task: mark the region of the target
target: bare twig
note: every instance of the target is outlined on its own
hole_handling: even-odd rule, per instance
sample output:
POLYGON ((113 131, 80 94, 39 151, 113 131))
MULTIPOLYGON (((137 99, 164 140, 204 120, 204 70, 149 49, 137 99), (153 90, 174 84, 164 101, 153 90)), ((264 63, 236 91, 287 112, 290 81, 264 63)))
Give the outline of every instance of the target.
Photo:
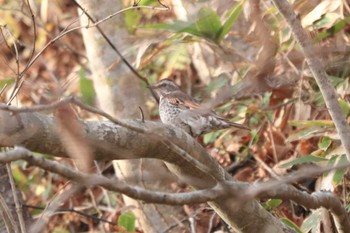
POLYGON ((162 1, 158 0, 158 3, 162 6, 168 9, 169 9, 169 7, 161 2, 162 1))
POLYGON ((0 98, 6 89, 8 84, 6 83, 2 88, 0 91, 0 98))
MULTIPOLYGON (((125 65, 130 69, 135 76, 141 80, 146 84, 157 103, 159 102, 157 95, 151 86, 146 78, 144 77, 137 71, 134 68, 126 59, 112 42, 99 26, 100 25, 96 25, 96 27, 99 32, 105 40, 110 46, 117 54, 125 65)), ((95 24, 96 24, 96 22, 94 18, 75 0, 72 1, 77 5, 77 7, 83 11, 85 15, 89 18, 89 20, 95 24)), ((160 2, 159 2, 162 7, 163 8, 156 7, 152 7, 148 6, 147 8, 151 9, 164 10, 169 10, 169 7, 168 7, 160 2)), ((141 7, 137 5, 140 2, 134 2, 133 6, 130 8, 136 8, 141 7)))
POLYGON ((17 216, 18 218, 21 231, 21 233, 26 233, 26 227, 25 222, 23 218, 23 211, 22 206, 20 202, 18 197, 17 192, 16 186, 13 178, 11 170, 10 163, 7 163, 6 166, 7 171, 9 178, 10 183, 14 201, 16 209, 17 216))
MULTIPOLYGON (((76 213, 87 218, 90 218, 96 221, 104 222, 114 226, 118 225, 114 222, 107 220, 103 218, 100 218, 96 216, 89 214, 87 214, 81 211, 77 210, 73 208, 58 208, 54 211, 57 212, 71 212, 76 213)), ((38 206, 28 205, 29 204, 24 204, 23 203, 22 208, 28 208, 40 210, 45 210, 46 208, 38 206)))
POLYGON ((209 221, 209 225, 208 228, 207 233, 211 233, 213 225, 214 217, 215 219, 216 214, 214 211, 211 216, 209 221))
POLYGON ((48 221, 48 217, 49 217, 58 209, 60 205, 66 201, 72 196, 83 189, 83 186, 79 184, 73 184, 73 185, 56 197, 46 209, 38 220, 30 226, 29 232, 32 233, 42 232, 42 231, 44 227, 48 221))
POLYGON ((275 142, 273 133, 272 129, 273 131, 272 123, 270 119, 268 118, 267 117, 268 125, 268 132, 270 137, 272 150, 273 154, 274 161, 277 165, 278 161, 278 157, 277 155, 275 142))
MULTIPOLYGON (((15 71, 9 66, 10 69, 15 72, 16 75, 20 74, 19 73, 19 55, 15 37, 12 33, 7 27, 7 25, 2 25, 4 26, 0 26, 0 32, 2 36, 3 40, 4 38, 4 43, 11 53, 14 58, 15 56, 16 66, 17 70, 15 71), (12 50, 6 39, 6 35, 9 35, 11 38, 13 42, 13 47, 15 48, 12 50), (4 34, 3 30, 6 30, 6 34, 4 34), (13 51, 14 50, 14 53, 13 51)), ((16 81, 17 83, 17 79, 16 77, 16 81)))
MULTIPOLYGON (((96 22, 91 18, 90 19, 90 20, 95 23, 83 26, 79 26, 69 29, 68 28, 64 29, 61 33, 51 40, 35 55, 31 56, 31 59, 21 73, 20 73, 17 78, 22 82, 19 82, 15 87, 13 93, 12 93, 8 103, 10 103, 17 94, 23 82, 22 78, 30 67, 33 65, 38 58, 49 46, 53 44, 58 40, 68 34, 74 31, 84 28, 88 28, 95 27, 99 28, 98 25, 126 11, 144 8, 142 9, 163 10, 168 10, 168 8, 161 7, 145 6, 131 6, 118 11, 96 22)), ((142 77, 146 84, 149 85, 148 80, 141 76, 139 77, 142 77)), ((151 88, 152 95, 153 95, 156 100, 157 96, 151 88)), ((123 62, 128 62, 125 60, 126 59, 121 56, 123 62)), ((129 63, 125 63, 130 65, 127 66, 133 68, 129 63)), ((121 54, 118 50, 118 54, 119 54, 122 55, 121 54)), ((86 10, 85 12, 84 10, 85 14, 87 14, 86 10)), ((105 39, 109 39, 106 36, 105 39)))
POLYGON ((346 210, 343 206, 339 199, 330 192, 321 192, 323 191, 312 193, 311 195, 305 192, 301 192, 294 187, 290 185, 280 185, 277 190, 269 190, 259 195, 262 199, 263 197, 270 198, 281 198, 285 200, 291 200, 309 209, 313 209, 323 207, 331 211, 334 217, 338 232, 348 233, 350 229, 350 223, 348 215, 346 210))
POLYGON ((133 6, 137 6, 140 2, 141 0, 137 1, 134 1, 133 6))
POLYGON ((259 164, 268 172, 271 176, 272 177, 279 180, 280 178, 276 172, 270 167, 261 159, 260 158, 258 155, 253 155, 254 158, 258 163, 259 164))
POLYGON ((7 205, 6 201, 5 200, 1 194, 0 197, 0 217, 2 217, 2 223, 3 221, 8 232, 19 232, 19 230, 11 212, 7 205))
POLYGON ((141 120, 144 124, 145 121, 144 114, 142 109, 140 105, 139 107, 141 119, 141 120))
MULTIPOLYGON (((11 94, 8 102, 9 105, 17 94, 22 85, 23 82, 20 82, 20 81, 23 76, 23 72, 27 69, 25 68, 20 75, 19 66, 19 58, 18 53, 16 48, 15 46, 16 56, 17 70, 17 74, 15 83, 14 88, 11 94)), ((31 60, 33 57, 35 52, 37 35, 36 34, 37 30, 36 27, 36 23, 35 19, 29 0, 27 0, 27 4, 30 14, 33 24, 33 37, 32 50, 29 57, 28 61, 32 61, 31 60)), ((30 65, 29 64, 29 62, 28 62, 26 66, 30 65)))
POLYGON ((32 50, 30 56, 28 60, 30 61, 34 55, 36 48, 36 44, 37 34, 36 36, 37 30, 36 23, 34 14, 33 13, 30 3, 30 2, 31 1, 27 0, 27 4, 33 24, 33 41, 32 50))

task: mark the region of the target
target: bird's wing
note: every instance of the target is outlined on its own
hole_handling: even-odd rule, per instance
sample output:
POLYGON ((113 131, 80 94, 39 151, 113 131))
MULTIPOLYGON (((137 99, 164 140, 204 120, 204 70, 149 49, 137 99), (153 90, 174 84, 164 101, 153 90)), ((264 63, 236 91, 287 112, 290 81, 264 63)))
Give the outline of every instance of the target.
POLYGON ((164 97, 167 98, 169 103, 174 105, 182 109, 187 109, 191 111, 186 111, 182 114, 185 114, 187 120, 193 123, 194 121, 198 122, 207 121, 211 125, 212 129, 222 129, 232 127, 236 127, 241 129, 250 130, 248 127, 237 123, 231 122, 227 119, 223 117, 216 114, 215 112, 206 110, 201 108, 200 104, 196 101, 190 96, 180 91, 176 91, 164 97))
POLYGON ((179 91, 178 93, 177 91, 172 93, 171 92, 171 96, 167 96, 169 103, 170 103, 179 107, 179 108, 186 109, 200 109, 200 107, 199 103, 195 101, 192 97, 184 93, 179 91))

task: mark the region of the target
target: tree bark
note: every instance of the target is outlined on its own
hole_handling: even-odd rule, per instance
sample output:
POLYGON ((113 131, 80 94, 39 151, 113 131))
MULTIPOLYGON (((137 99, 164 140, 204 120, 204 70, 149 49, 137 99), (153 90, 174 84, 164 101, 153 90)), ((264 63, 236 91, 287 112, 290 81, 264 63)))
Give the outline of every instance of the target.
MULTIPOLYGON (((139 133, 116 125, 109 122, 98 122, 88 121, 82 122, 86 133, 86 139, 94 150, 97 160, 130 159, 151 158, 165 161, 168 167, 176 176, 196 189, 208 188, 212 187, 216 184, 216 180, 231 180, 230 175, 225 172, 210 155, 208 155, 205 149, 189 135, 179 129, 168 127, 164 127, 160 123, 148 121, 144 122, 137 120, 127 120, 126 123, 154 133, 150 134, 139 133), (180 148, 188 153, 201 163, 206 165, 209 170, 204 172, 173 150, 163 140, 167 140, 175 144, 180 148)), ((53 118, 39 114, 27 113, 21 113, 13 116, 9 113, 4 111, 0 111, 0 138, 1 146, 6 146, 21 145, 33 151, 52 154, 56 156, 65 156, 64 148, 57 139, 57 135, 53 118)), ((291 230, 285 226, 276 218, 263 208, 257 201, 253 200, 242 203, 242 201, 231 197, 217 199, 209 203, 220 216, 231 226, 238 232, 255 232, 258 228, 260 233, 277 232, 291 232, 291 230)))

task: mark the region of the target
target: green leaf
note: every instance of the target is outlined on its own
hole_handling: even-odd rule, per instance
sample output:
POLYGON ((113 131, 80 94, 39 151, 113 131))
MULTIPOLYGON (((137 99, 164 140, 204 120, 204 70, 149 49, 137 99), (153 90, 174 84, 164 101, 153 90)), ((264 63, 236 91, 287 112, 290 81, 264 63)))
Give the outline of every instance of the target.
POLYGON ((139 11, 128 11, 124 12, 124 19, 127 30, 128 28, 129 33, 134 33, 135 29, 136 31, 136 26, 138 26, 141 18, 142 16, 139 11))
POLYGON ((350 212, 350 204, 349 204, 345 206, 346 211, 349 212, 350 212))
POLYGON ((334 127, 334 123, 330 120, 311 120, 307 121, 289 121, 289 124, 292 126, 309 127, 334 127))
POLYGON ((206 7, 202 7, 198 12, 196 22, 195 22, 197 30, 203 35, 209 39, 214 40, 212 41, 218 42, 219 37, 221 28, 222 27, 220 19, 214 10, 211 9, 206 7))
POLYGON ((82 67, 79 72, 80 82, 80 92, 84 102, 85 103, 89 105, 93 105, 95 96, 95 93, 92 80, 86 78, 86 72, 82 67))
POLYGON ((204 144, 212 143, 222 134, 218 131, 214 132, 211 132, 204 135, 203 140, 204 144))
POLYGON ((260 119, 261 121, 262 115, 260 114, 254 114, 248 119, 249 125, 255 125, 260 124, 260 119))
POLYGON ((262 103, 263 107, 268 107, 270 103, 271 95, 272 97, 272 92, 265 92, 262 99, 262 103))
POLYGON ((27 183, 28 179, 28 178, 22 171, 18 166, 14 166, 12 169, 12 174, 16 183, 22 185, 27 183))
POLYGON ((314 162, 319 162, 328 161, 328 159, 311 155, 306 155, 308 156, 305 156, 295 159, 292 161, 281 165, 280 167, 283 168, 289 167, 298 164, 300 164, 314 162))
POLYGON ((15 79, 14 78, 10 78, 8 79, 0 80, 0 89, 4 87, 6 84, 9 85, 15 82, 15 79))
POLYGON ((252 136, 250 141, 249 143, 249 147, 253 145, 254 144, 256 144, 259 140, 259 134, 257 130, 256 129, 252 129, 250 133, 251 133, 251 137, 252 136))
POLYGON ((310 129, 306 129, 298 132, 294 134, 289 135, 289 136, 286 140, 286 142, 291 142, 305 138, 313 137, 311 136, 321 131, 322 130, 318 128, 314 129, 316 128, 312 128, 310 129))
POLYGON ((134 232, 135 230, 135 222, 136 218, 134 214, 131 212, 126 212, 119 216, 118 221, 118 226, 122 226, 123 227, 129 232, 134 232))
POLYGON ((325 151, 327 150, 330 145, 331 145, 332 141, 329 137, 325 136, 320 140, 322 141, 318 143, 318 147, 324 150, 325 151))
POLYGON ((173 45, 171 49, 167 51, 167 57, 165 63, 165 67, 164 72, 167 71, 170 73, 174 70, 182 70, 186 68, 191 62, 191 60, 188 53, 187 47, 183 44, 179 44, 177 45, 173 45))
POLYGON ((341 99, 338 101, 341 108, 345 117, 346 117, 348 116, 350 111, 349 106, 349 105, 345 100, 341 99))
POLYGON ((231 30, 232 26, 236 21, 241 12, 242 12, 243 6, 244 1, 241 1, 233 7, 232 8, 229 12, 229 15, 227 19, 224 23, 220 30, 220 32, 218 36, 218 41, 221 41, 230 30, 231 30))
POLYGON ((316 92, 313 98, 315 100, 313 100, 316 106, 321 107, 319 106, 324 106, 325 104, 324 99, 321 92, 316 92))
POLYGON ((293 222, 287 218, 281 218, 281 221, 288 226, 292 228, 298 233, 303 233, 303 231, 293 222))
POLYGON ((310 232, 311 229, 314 233, 317 228, 320 222, 322 214, 322 209, 318 209, 314 211, 313 210, 312 214, 307 217, 303 222, 301 228, 302 232, 310 232))
POLYGON ((342 30, 346 25, 350 23, 350 16, 349 16, 341 20, 325 31, 323 31, 317 34, 314 40, 316 43, 331 36, 332 36, 342 30))
POLYGON ((212 79, 205 89, 208 92, 214 92, 212 91, 220 89, 226 85, 228 85, 228 79, 224 78, 217 77, 219 78, 212 79))
POLYGON ((62 227, 55 227, 52 232, 55 233, 68 233, 71 232, 67 230, 62 227))
POLYGON ((320 19, 313 23, 313 26, 318 29, 328 27, 335 23, 338 18, 339 20, 339 15, 340 14, 331 12, 329 13, 323 14, 320 19))
POLYGON ((267 206, 271 208, 274 208, 279 206, 282 202, 282 200, 280 199, 269 199, 266 203, 267 206))
POLYGON ((179 20, 175 20, 173 24, 158 24, 146 25, 140 28, 147 29, 151 29, 166 30, 175 32, 179 33, 181 32, 185 32, 196 36, 203 37, 203 35, 196 27, 194 23, 179 20))
MULTIPOLYGON (((339 169, 335 171, 328 173, 327 176, 331 175, 332 176, 332 182, 334 186, 338 186, 341 182, 346 172, 346 169, 339 169)), ((347 164, 347 158, 345 154, 341 155, 333 156, 329 161, 328 166, 336 166, 340 165, 347 164)))
POLYGON ((141 0, 143 1, 139 1, 138 4, 138 5, 143 6, 155 5, 159 5, 159 4, 158 0, 141 0))
POLYGON ((328 78, 331 82, 334 87, 335 87, 342 83, 343 81, 344 83, 344 78, 339 77, 330 75, 328 75, 328 78))

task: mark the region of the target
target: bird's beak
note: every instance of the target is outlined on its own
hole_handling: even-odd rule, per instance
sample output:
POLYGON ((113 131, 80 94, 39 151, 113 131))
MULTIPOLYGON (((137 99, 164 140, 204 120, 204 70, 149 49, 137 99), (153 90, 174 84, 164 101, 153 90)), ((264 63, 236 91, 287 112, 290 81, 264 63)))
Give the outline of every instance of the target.
POLYGON ((157 90, 156 89, 158 88, 154 85, 150 85, 146 87, 149 89, 157 90))
POLYGON ((159 94, 159 87, 158 87, 154 85, 150 85, 146 87, 152 91, 157 92, 155 93, 159 94))

